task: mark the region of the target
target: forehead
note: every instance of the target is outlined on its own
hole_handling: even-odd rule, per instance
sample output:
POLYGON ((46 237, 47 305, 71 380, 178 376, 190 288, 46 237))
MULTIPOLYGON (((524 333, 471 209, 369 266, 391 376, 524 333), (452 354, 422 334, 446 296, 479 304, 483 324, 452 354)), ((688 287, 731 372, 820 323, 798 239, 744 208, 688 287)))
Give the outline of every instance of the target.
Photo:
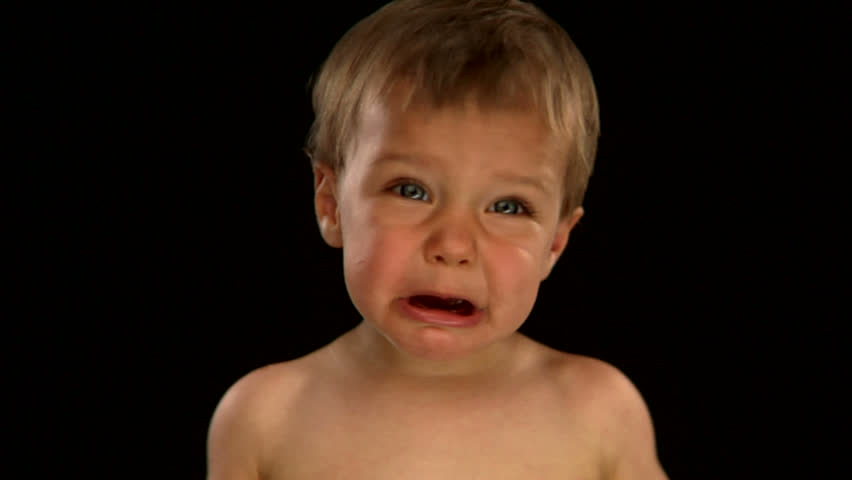
POLYGON ((451 156, 456 160, 487 157, 496 165, 548 170, 555 174, 563 172, 565 159, 564 150, 541 114, 529 108, 486 105, 471 97, 462 102, 435 106, 429 102, 398 92, 383 99, 366 102, 360 112, 358 126, 352 147, 369 157, 374 157, 381 152, 423 157, 438 156, 451 156))

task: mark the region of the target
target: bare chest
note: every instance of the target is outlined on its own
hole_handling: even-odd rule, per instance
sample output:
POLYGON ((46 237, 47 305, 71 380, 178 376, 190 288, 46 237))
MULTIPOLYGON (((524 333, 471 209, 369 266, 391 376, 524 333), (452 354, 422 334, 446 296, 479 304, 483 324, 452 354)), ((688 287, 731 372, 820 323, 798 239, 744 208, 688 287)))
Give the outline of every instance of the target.
POLYGON ((458 409, 401 408, 385 406, 368 406, 355 404, 346 406, 340 404, 308 407, 290 423, 286 441, 272 442, 266 456, 266 476, 267 480, 286 479, 367 479, 376 480, 405 478, 410 480, 455 478, 499 480, 504 479, 599 479, 598 449, 594 433, 572 418, 542 409, 540 405, 529 405, 525 408, 477 408, 469 406, 458 409))

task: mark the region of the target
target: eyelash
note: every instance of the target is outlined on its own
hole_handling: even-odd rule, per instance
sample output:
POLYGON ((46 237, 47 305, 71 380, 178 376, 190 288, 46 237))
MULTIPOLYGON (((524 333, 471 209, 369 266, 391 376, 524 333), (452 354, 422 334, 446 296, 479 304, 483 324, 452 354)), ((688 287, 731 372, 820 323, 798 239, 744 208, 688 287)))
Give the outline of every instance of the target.
MULTIPOLYGON (((419 183, 412 180, 404 179, 394 183, 389 189, 391 191, 403 198, 409 198, 415 200, 426 201, 430 201, 430 196, 426 188, 419 183), (406 197, 402 192, 403 187, 407 186, 412 185, 422 189, 424 198, 418 198, 406 197)), ((519 198, 513 197, 509 197, 498 200, 490 205, 489 210, 498 213, 500 213, 492 209, 498 202, 509 201, 517 203, 521 211, 514 214, 507 214, 505 215, 528 216, 533 217, 536 215, 536 211, 531 207, 529 203, 519 198)))
POLYGON ((508 201, 517 203, 521 210, 521 211, 515 214, 506 214, 509 215, 520 215, 534 217, 536 213, 533 209, 529 204, 530 203, 518 198, 511 197, 505 198, 492 203, 492 207, 496 206, 497 202, 508 201))
POLYGON ((391 192, 392 191, 401 197, 415 200, 428 201, 430 196, 426 188, 419 183, 415 181, 407 179, 403 179, 394 183, 390 188, 391 192), (415 198, 409 197, 404 196, 402 192, 403 187, 410 185, 416 186, 421 189, 426 199, 415 198))

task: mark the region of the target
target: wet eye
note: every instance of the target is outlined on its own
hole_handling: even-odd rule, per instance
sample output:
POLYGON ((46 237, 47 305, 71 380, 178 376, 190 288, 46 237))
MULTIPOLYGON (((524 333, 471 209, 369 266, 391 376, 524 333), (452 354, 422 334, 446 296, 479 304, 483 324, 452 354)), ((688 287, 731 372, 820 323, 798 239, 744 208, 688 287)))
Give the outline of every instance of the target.
POLYGON ((490 207, 489 211, 503 214, 514 215, 523 214, 528 212, 528 210, 520 201, 509 199, 504 199, 496 202, 490 207))
POLYGON ((416 184, 410 183, 403 183, 394 187, 393 191, 402 196, 408 198, 415 200, 429 201, 429 197, 424 188, 416 184))

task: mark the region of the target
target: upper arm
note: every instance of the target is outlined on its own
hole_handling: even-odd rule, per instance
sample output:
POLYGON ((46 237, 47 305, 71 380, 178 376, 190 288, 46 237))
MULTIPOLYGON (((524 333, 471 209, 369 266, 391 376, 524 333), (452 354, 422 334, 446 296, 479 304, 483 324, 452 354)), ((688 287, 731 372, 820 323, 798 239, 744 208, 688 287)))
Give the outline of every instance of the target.
POLYGON ((657 454, 654 429, 649 411, 637 388, 625 375, 612 366, 607 365, 606 379, 603 383, 606 387, 607 409, 604 436, 606 452, 606 462, 608 477, 614 480, 663 480, 668 479, 659 462, 657 454))
POLYGON ((259 384, 256 371, 244 377, 229 388, 217 406, 210 423, 207 440, 207 480, 256 480, 260 478, 258 461, 261 433, 261 423, 256 412, 259 384))

